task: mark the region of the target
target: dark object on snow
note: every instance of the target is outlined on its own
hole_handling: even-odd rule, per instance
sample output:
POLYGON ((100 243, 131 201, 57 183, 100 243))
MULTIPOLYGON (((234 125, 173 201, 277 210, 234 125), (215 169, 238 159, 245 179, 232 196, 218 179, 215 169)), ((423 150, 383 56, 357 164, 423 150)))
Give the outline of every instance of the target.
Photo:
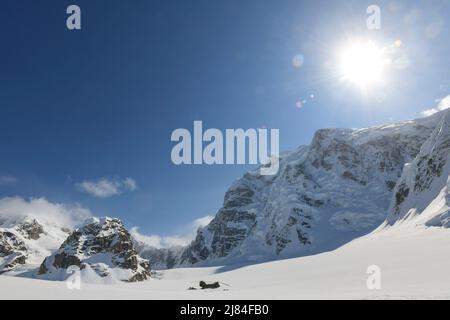
POLYGON ((202 289, 216 289, 220 287, 220 286, 219 282, 207 283, 203 281, 200 281, 199 285, 201 288, 202 289))

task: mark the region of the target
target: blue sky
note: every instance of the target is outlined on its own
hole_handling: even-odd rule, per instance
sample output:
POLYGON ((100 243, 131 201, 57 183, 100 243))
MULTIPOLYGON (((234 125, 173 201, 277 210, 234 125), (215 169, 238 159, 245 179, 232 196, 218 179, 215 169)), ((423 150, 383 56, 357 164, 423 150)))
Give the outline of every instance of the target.
POLYGON ((202 120, 205 127, 225 128, 279 128, 281 150, 288 150, 309 142, 315 130, 325 127, 361 127, 419 117, 422 111, 436 105, 436 100, 450 95, 450 0, 410 1, 287 1, 227 0, 157 1, 43 0, 3 0, 0 9, 0 84, 0 196, 43 197, 53 202, 78 203, 97 214, 121 217, 128 226, 139 226, 141 232, 149 234, 175 234, 196 219, 213 214, 221 207, 224 193, 233 181, 252 166, 174 166, 171 161, 171 132, 177 128, 192 128, 194 120, 202 120), (339 48, 353 38, 369 39, 387 47, 401 39, 397 55, 402 58, 401 67, 390 69, 383 84, 365 93, 335 77, 332 71, 339 48), (101 198, 83 191, 82 183, 98 182, 102 178, 113 183, 115 194, 101 198), (82 31, 70 31, 65 27, 66 9, 69 4, 78 4, 82 11, 82 31), (371 4, 378 4, 382 11, 381 30, 369 31, 366 27, 366 7, 371 4), (299 69, 292 66, 292 59, 301 53, 305 61, 299 69), (306 105, 297 109, 296 102, 306 99, 306 105))

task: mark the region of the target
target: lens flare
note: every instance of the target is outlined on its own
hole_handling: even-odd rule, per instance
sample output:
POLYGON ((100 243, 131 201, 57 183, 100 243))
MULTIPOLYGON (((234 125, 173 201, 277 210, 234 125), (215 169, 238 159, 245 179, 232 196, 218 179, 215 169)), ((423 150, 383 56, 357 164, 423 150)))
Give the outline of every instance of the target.
POLYGON ((294 57, 292 60, 292 64, 294 68, 301 68, 303 66, 304 62, 304 56, 301 54, 299 54, 295 56, 294 57))
POLYGON ((379 48, 372 42, 367 42, 365 43, 356 43, 352 44, 342 51, 340 58, 339 71, 341 78, 355 85, 366 88, 369 86, 382 82, 383 78, 383 73, 386 62, 383 50, 379 48))

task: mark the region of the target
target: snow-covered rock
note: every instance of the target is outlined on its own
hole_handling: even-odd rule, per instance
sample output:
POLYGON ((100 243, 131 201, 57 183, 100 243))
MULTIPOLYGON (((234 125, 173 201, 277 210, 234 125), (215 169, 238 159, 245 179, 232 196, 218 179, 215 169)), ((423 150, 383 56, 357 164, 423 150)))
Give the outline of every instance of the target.
POLYGON ((0 268, 0 274, 11 271, 18 265, 23 265, 26 263, 27 253, 27 249, 24 242, 17 237, 14 233, 7 231, 0 231, 0 257, 1 261, 0 268))
POLYGON ((44 258, 56 250, 68 235, 70 230, 65 227, 56 225, 50 221, 43 220, 41 221, 31 216, 15 219, 5 219, 0 222, 0 273, 8 273, 12 274, 21 273, 33 268, 40 264, 44 258))
MULTIPOLYGON (((332 250, 357 237, 371 232, 385 220, 393 191, 406 163, 413 161, 442 118, 442 112, 429 117, 394 124, 362 129, 323 129, 316 132, 310 146, 300 146, 297 150, 281 155, 279 173, 274 176, 261 176, 258 170, 249 172, 233 184, 225 194, 223 206, 208 226, 199 229, 196 238, 188 247, 171 255, 171 266, 238 264, 301 256, 332 250)), ((161 254, 153 254, 155 264, 164 265, 168 250, 161 254)))
POLYGON ((440 113, 441 119, 429 139, 425 142, 416 158, 410 163, 406 165, 395 189, 394 194, 386 223, 387 226, 398 225, 408 222, 430 226, 450 227, 450 109, 440 113))
POLYGON ((66 280, 70 275, 70 267, 76 266, 80 269, 83 281, 88 282, 94 282, 109 283, 117 281, 135 282, 144 280, 150 278, 150 266, 149 262, 138 255, 132 241, 131 236, 120 220, 106 217, 107 218, 93 218, 89 219, 80 227, 71 233, 58 250, 42 262, 38 272, 38 277, 51 280, 66 280))

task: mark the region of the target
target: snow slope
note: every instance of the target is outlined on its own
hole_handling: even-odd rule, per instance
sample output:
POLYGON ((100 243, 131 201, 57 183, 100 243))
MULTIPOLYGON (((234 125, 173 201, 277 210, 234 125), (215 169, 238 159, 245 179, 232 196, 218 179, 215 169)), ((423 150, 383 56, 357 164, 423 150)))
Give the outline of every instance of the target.
POLYGON ((202 299, 419 299, 450 299, 450 245, 450 230, 442 228, 414 227, 410 225, 404 225, 378 231, 353 241, 334 251, 311 256, 265 263, 223 272, 218 268, 175 269, 161 272, 157 278, 139 283, 104 285, 83 284, 80 290, 69 290, 64 282, 59 282, 0 276, 0 299, 202 299), (381 269, 381 290, 369 290, 366 286, 367 276, 366 271, 369 265, 378 265, 381 269), (218 281, 228 284, 217 290, 187 290, 188 286, 195 286, 199 280, 218 281))

